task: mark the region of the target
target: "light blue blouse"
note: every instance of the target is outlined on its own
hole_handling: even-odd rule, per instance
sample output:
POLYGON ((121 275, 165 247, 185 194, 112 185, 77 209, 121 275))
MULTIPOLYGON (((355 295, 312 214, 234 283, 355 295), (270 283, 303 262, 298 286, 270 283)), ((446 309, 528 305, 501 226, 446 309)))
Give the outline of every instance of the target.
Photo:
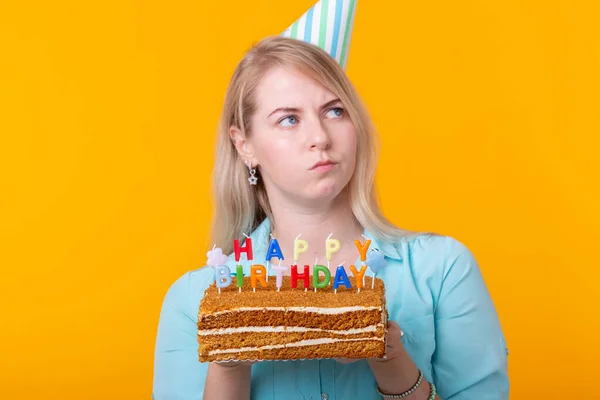
MULTIPOLYGON (((507 348, 497 313, 473 254, 462 244, 449 236, 423 235, 392 244, 379 242, 366 230, 364 235, 372 239, 371 248, 378 248, 386 255, 387 265, 376 273, 386 284, 386 301, 390 319, 396 321, 404 332, 403 343, 409 354, 428 380, 434 381, 442 400, 491 400, 508 399, 507 348)), ((208 364, 198 362, 197 315, 203 292, 214 280, 213 268, 203 268, 183 274, 168 290, 162 307, 156 342, 154 367, 153 400, 183 400, 202 399, 208 364)), ((251 399, 319 400, 340 399, 381 399, 376 390, 376 383, 367 362, 363 360, 348 364, 340 364, 333 360, 313 360, 309 361, 292 361, 262 362, 252 366, 251 399)), ((255 260, 264 260, 268 246, 270 224, 267 218, 251 235, 255 260)), ((234 271, 235 261, 232 254, 227 265, 234 271)))

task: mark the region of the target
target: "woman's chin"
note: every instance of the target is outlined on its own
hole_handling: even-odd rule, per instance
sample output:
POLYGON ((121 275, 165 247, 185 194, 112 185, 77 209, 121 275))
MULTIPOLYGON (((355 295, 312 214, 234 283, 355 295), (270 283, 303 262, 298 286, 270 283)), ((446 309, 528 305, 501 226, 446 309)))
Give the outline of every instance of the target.
POLYGON ((326 201, 330 201, 334 199, 338 196, 341 191, 341 189, 338 184, 334 182, 329 184, 325 184, 322 181, 310 194, 310 198, 314 200, 326 201))

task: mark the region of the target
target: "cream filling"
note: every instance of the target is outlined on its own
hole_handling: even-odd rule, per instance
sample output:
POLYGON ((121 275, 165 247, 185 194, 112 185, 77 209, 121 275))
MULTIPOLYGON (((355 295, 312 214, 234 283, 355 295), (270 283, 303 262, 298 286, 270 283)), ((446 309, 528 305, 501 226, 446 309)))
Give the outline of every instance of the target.
POLYGON ((334 308, 324 307, 242 307, 229 310, 219 311, 210 314, 211 316, 235 312, 258 311, 278 311, 301 312, 305 312, 329 315, 358 311, 367 311, 376 310, 381 311, 383 307, 373 306, 350 306, 348 307, 338 307, 334 308))
POLYGON ((282 332, 286 333, 297 332, 324 332, 332 334, 347 335, 371 332, 375 332, 378 328, 383 327, 383 324, 375 324, 363 328, 359 328, 343 330, 329 330, 317 328, 310 328, 294 326, 249 326, 217 329, 203 330, 199 330, 197 334, 201 336, 216 335, 221 335, 239 333, 247 333, 266 332, 271 333, 282 332))
POLYGON ((285 344, 269 345, 258 347, 246 347, 234 349, 222 349, 209 351, 209 355, 255 351, 294 347, 313 346, 313 345, 330 344, 339 342, 362 341, 385 341, 381 338, 352 338, 348 339, 328 338, 321 338, 317 339, 308 339, 285 344))

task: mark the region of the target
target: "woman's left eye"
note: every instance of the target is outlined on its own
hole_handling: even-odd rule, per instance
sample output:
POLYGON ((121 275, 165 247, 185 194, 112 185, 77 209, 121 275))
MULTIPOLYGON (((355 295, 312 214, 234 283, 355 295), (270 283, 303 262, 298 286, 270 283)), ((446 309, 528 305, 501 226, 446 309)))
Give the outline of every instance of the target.
POLYGON ((326 115, 331 118, 338 118, 342 116, 344 111, 344 109, 340 107, 329 109, 326 115))

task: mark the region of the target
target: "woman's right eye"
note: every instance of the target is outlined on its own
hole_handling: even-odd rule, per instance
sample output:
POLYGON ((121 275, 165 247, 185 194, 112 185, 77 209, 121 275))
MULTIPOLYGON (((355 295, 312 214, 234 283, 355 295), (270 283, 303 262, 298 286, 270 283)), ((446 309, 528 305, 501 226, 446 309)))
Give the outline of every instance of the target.
POLYGON ((294 116, 289 116, 282 119, 278 122, 279 125, 285 127, 293 126, 297 124, 297 118, 294 116))

